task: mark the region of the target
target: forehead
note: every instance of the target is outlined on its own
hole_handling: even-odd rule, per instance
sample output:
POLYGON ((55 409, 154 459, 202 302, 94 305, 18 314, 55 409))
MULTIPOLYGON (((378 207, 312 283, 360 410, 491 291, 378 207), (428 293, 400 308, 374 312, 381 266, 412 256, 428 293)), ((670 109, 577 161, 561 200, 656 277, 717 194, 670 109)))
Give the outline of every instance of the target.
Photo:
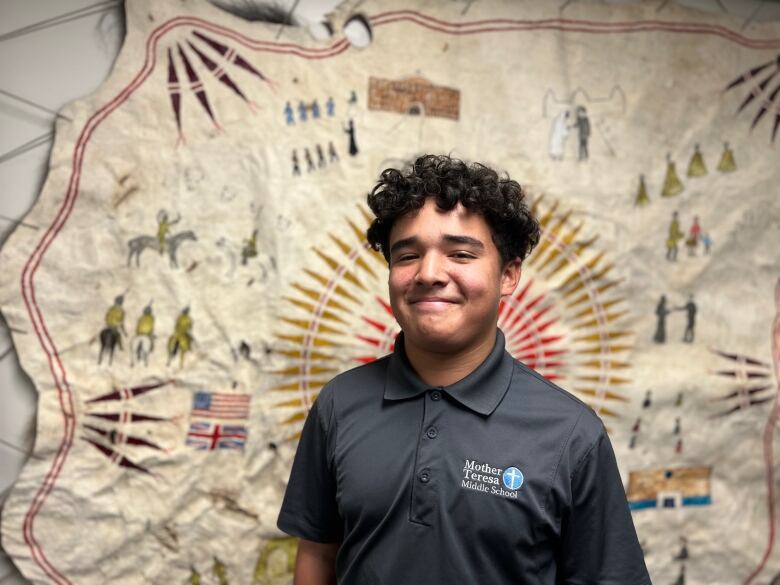
POLYGON ((445 234, 452 235, 468 235, 479 239, 487 244, 491 239, 491 230, 483 215, 465 208, 460 202, 450 210, 441 209, 437 206, 434 198, 429 197, 420 209, 411 211, 396 219, 390 234, 390 244, 400 239, 412 236, 435 239, 445 234))

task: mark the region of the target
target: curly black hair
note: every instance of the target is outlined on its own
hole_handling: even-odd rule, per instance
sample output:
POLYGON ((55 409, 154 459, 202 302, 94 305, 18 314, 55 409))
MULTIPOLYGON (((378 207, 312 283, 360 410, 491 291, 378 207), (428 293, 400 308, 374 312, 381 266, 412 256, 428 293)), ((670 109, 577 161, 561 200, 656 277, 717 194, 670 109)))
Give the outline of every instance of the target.
POLYGON ((383 171, 378 182, 369 194, 367 201, 376 218, 367 230, 367 239, 373 249, 381 252, 390 264, 389 237, 395 220, 410 211, 421 208, 428 197, 434 197, 439 209, 450 210, 460 203, 467 209, 481 213, 486 219, 503 265, 515 258, 525 259, 539 242, 540 234, 539 224, 527 205, 522 187, 515 181, 508 178, 501 178, 495 170, 478 163, 467 164, 450 156, 429 154, 419 157, 404 173, 392 167, 383 171))

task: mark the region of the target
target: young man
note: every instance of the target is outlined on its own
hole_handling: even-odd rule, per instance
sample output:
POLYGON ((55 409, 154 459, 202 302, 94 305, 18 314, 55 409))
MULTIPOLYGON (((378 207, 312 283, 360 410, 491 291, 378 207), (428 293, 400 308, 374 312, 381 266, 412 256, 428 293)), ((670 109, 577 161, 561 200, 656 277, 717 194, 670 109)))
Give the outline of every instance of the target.
POLYGON ((424 584, 645 585, 650 583, 605 427, 590 408, 509 356, 497 321, 500 298, 512 294, 520 278, 521 263, 539 240, 539 226, 527 208, 521 186, 483 166, 430 155, 419 158, 407 173, 388 168, 367 200, 376 217, 367 233, 369 243, 389 261, 389 294, 394 314, 402 329, 391 355, 339 375, 323 388, 305 423, 278 522, 279 529, 300 538, 294 585, 413 585, 424 584))

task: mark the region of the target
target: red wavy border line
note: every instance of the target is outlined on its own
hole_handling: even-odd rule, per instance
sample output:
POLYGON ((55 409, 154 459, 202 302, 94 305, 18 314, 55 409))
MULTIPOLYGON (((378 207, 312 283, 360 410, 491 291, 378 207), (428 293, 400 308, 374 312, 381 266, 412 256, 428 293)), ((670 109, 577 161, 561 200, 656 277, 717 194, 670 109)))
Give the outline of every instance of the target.
MULTIPOLYGON (((57 481, 72 445, 76 422, 72 394, 65 369, 47 327, 36 299, 34 277, 46 252, 67 221, 77 197, 81 171, 86 146, 95 130, 108 116, 128 99, 150 76, 157 62, 156 50, 159 40, 169 31, 182 26, 194 26, 225 36, 252 50, 292 55, 311 60, 330 58, 343 53, 350 45, 343 37, 324 49, 313 49, 294 44, 254 40, 242 34, 195 17, 176 17, 154 29, 147 40, 143 67, 129 84, 115 97, 89 118, 80 134, 73 153, 71 176, 64 201, 54 220, 42 237, 23 269, 20 280, 22 296, 36 335, 47 358, 57 392, 64 421, 64 434, 52 464, 26 513, 23 525, 23 536, 34 561, 54 583, 72 585, 70 581, 51 564, 34 535, 34 520, 57 481)), ((536 21, 501 19, 456 23, 445 22, 414 11, 403 10, 383 13, 370 18, 371 25, 378 26, 405 21, 448 34, 469 34, 534 30, 553 30, 605 34, 659 31, 715 35, 752 49, 772 49, 780 47, 780 39, 751 39, 721 26, 707 25, 686 25, 679 23, 659 21, 649 21, 602 23, 582 20, 550 19, 536 21)))

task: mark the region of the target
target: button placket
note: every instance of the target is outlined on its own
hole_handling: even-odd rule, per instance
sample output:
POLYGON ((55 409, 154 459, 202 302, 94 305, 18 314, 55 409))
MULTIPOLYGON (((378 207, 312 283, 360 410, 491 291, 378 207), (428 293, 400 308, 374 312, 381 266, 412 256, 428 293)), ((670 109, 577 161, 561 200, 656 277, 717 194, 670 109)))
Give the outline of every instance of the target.
POLYGON ((431 525, 437 508, 438 476, 441 470, 442 448, 442 419, 447 401, 442 400, 443 396, 441 389, 435 388, 427 391, 423 404, 423 418, 418 439, 415 470, 411 496, 410 521, 427 525, 431 525))

